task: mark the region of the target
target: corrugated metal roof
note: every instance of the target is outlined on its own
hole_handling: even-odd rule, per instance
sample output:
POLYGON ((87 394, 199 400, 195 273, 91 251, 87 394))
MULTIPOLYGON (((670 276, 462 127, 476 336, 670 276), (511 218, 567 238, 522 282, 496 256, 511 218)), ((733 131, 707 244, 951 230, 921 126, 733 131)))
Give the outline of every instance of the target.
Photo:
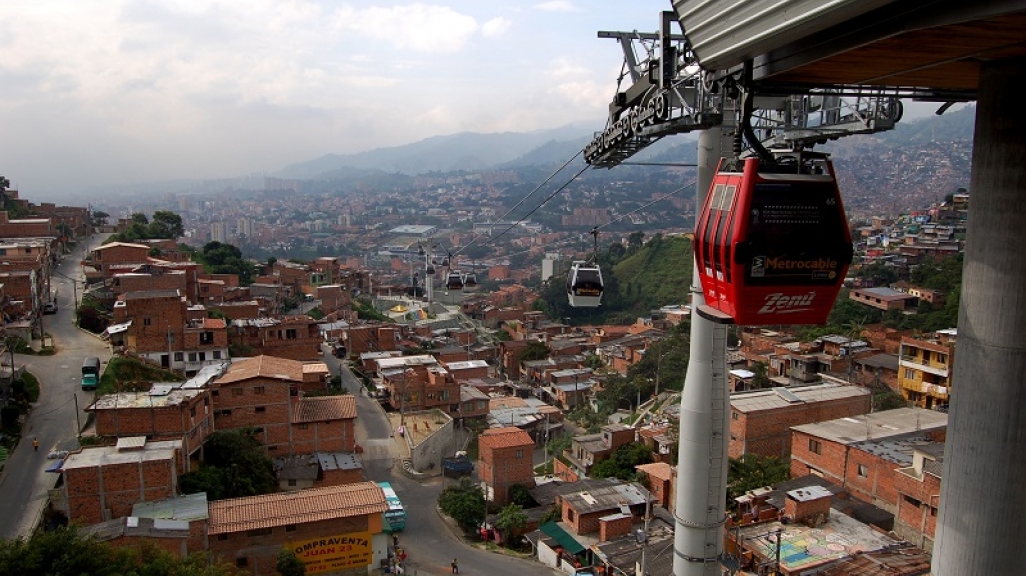
POLYGON ((210 502, 210 519, 208 525, 208 534, 214 535, 287 525, 338 519, 384 512, 388 508, 381 488, 373 482, 362 482, 346 485, 307 489, 296 492, 272 494, 210 502))
POLYGON ((140 502, 133 505, 132 516, 143 518, 155 518, 187 521, 208 519, 208 504, 206 492, 201 492, 183 496, 156 501, 140 502))
MULTIPOLYGON (((834 384, 818 384, 807 386, 790 387, 786 389, 803 403, 811 403, 870 395, 870 391, 864 388, 856 386, 845 386, 834 384)), ((773 410, 792 405, 773 389, 764 389, 754 391, 734 393, 730 396, 731 408, 739 412, 748 413, 766 410, 773 410)))
POLYGON ((858 416, 842 418, 818 423, 795 426, 792 430, 840 443, 849 444, 873 439, 882 440, 920 431, 926 431, 946 428, 949 414, 921 408, 898 408, 858 416))
POLYGON ((116 449, 120 451, 129 450, 138 450, 143 448, 146 444, 146 436, 132 436, 130 437, 124 437, 118 438, 116 445, 116 449))

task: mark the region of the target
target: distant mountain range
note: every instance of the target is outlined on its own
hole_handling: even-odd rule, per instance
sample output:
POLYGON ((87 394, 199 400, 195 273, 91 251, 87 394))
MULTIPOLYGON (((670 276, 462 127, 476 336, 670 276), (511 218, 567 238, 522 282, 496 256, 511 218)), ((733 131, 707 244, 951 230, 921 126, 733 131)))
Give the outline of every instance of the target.
MULTIPOLYGON (((335 189, 340 181, 372 189, 383 184, 390 188, 412 176, 432 172, 533 169, 551 170, 578 154, 602 126, 569 125, 560 128, 526 133, 464 133, 434 137, 406 145, 343 155, 333 154, 290 165, 267 176, 312 181, 307 190, 335 189)), ((916 203, 946 192, 953 186, 967 185, 976 107, 969 106, 943 115, 902 122, 892 131, 844 138, 829 143, 821 149, 834 155, 839 171, 846 162, 853 181, 845 183, 842 189, 846 196, 864 198, 866 204, 891 208, 918 207, 916 203), (916 190, 905 192, 911 183, 901 172, 914 163, 921 173, 935 171, 939 175, 931 180, 920 178, 916 190), (885 203, 877 202, 875 196, 885 195, 885 203), (895 201, 898 195, 907 196, 907 200, 895 201)), ((187 179, 103 187, 103 195, 113 198, 172 192, 212 192, 228 188, 256 190, 263 188, 264 173, 245 176, 202 180, 187 179)), ((685 134, 662 139, 630 158, 629 162, 644 163, 693 164, 697 158, 696 134, 685 134)), ((576 170, 583 166, 583 158, 577 157, 570 169, 576 170)), ((95 198, 96 190, 81 190, 84 197, 95 198)))
MULTIPOLYGON (((281 178, 311 180, 342 180, 365 177, 375 172, 415 175, 432 172, 470 171, 486 169, 502 170, 523 167, 559 165, 582 150, 598 129, 573 124, 556 129, 524 133, 507 132, 490 134, 466 133, 432 137, 415 143, 345 155, 329 154, 316 159, 287 166, 272 175, 281 178)), ((869 135, 848 137, 830 143, 823 148, 839 159, 864 154, 869 147, 876 150, 910 148, 947 141, 972 141, 975 108, 971 106, 944 115, 899 123, 895 130, 869 135)), ((659 163, 694 163, 697 157, 696 134, 665 138, 639 153, 632 161, 659 163)))

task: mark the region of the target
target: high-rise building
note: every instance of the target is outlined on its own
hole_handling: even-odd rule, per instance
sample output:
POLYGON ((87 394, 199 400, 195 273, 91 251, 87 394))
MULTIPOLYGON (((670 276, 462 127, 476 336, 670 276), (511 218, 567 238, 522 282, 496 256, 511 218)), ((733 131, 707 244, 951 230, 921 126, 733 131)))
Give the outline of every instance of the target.
POLYGON ((227 227, 225 222, 222 221, 211 224, 211 241, 226 243, 227 241, 227 227))
POLYGON ((546 253, 542 261, 542 267, 541 278, 543 282, 552 276, 560 274, 567 265, 566 259, 561 255, 557 253, 546 253))

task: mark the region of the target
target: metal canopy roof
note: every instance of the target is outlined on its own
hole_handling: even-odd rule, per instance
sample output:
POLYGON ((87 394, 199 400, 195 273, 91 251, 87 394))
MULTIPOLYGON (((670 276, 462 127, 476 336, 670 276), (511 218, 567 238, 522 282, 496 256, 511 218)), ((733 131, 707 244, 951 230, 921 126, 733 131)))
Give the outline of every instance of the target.
MULTIPOLYGON (((852 3, 835 0, 788 1, 767 9, 759 20, 741 19, 739 14, 731 15, 737 0, 717 0, 704 10, 711 15, 704 18, 688 5, 694 0, 677 0, 673 3, 686 35, 709 53, 710 62, 701 61, 706 68, 726 70, 751 57, 753 64, 753 79, 766 91, 795 94, 813 87, 841 87, 864 86, 905 89, 909 95, 938 100, 974 100, 982 64, 988 61, 1026 56, 1026 0, 906 0, 888 3, 865 2, 874 9, 856 15, 837 6, 852 3), (725 43, 719 48, 710 42, 729 38, 737 48, 731 52, 725 43), (731 23, 722 23, 723 18, 734 19, 731 23), (804 12, 787 11, 797 8, 804 12)), ((700 61, 703 53, 695 48, 700 61)))

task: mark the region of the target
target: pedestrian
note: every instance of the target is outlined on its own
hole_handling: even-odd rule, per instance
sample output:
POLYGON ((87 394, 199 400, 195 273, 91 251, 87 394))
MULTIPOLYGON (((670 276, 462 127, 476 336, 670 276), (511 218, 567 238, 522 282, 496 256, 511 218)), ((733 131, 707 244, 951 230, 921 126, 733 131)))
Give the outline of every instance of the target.
POLYGON ((455 558, 454 558, 451 564, 453 574, 458 574, 459 572, 457 559, 455 558))
POLYGON ((38 451, 39 445, 39 443, 37 437, 33 437, 32 443, 34 450, 34 451, 38 451))
POLYGON ((393 542, 393 546, 398 549, 399 543, 399 539, 397 534, 393 534, 392 538, 393 542))

